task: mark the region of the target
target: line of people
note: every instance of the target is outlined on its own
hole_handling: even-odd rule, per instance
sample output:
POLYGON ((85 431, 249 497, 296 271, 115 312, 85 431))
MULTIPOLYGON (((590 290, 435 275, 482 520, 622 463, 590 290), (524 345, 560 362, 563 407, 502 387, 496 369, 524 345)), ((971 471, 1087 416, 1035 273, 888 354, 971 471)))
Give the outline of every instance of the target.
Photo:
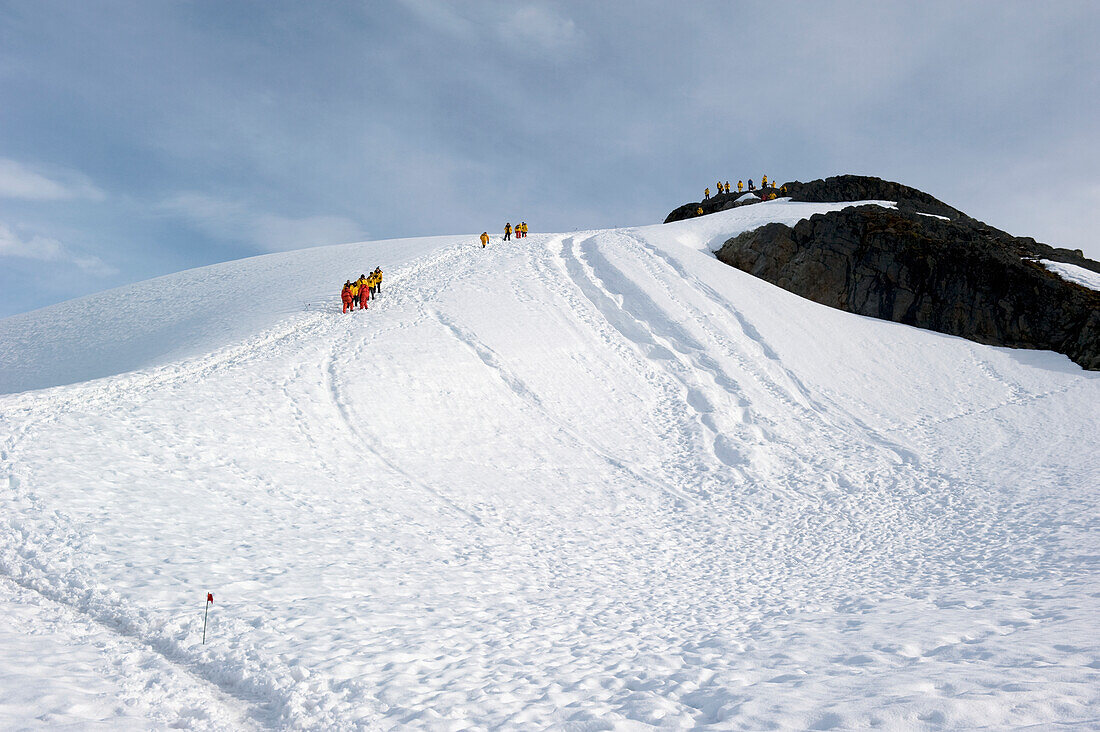
MULTIPOLYGON (((729 181, 724 182, 718 181, 716 184, 716 190, 718 195, 731 193, 731 185, 729 181)), ((761 190, 769 188, 768 177, 764 175, 761 181, 761 190)), ((742 180, 738 180, 736 187, 738 193, 742 193, 745 189, 745 185, 742 180)), ((757 189, 753 180, 749 179, 747 183, 747 190, 751 192, 757 189)), ((707 187, 704 192, 704 200, 710 200, 711 189, 707 187)), ((786 195, 786 189, 784 185, 783 187, 778 189, 781 195, 786 195)), ((774 198, 775 194, 773 190, 769 197, 774 198)), ((775 189, 774 182, 769 186, 775 189)))
POLYGON ((514 231, 509 221, 505 226, 504 231, 503 241, 509 241, 514 233, 516 239, 527 237, 527 225, 524 221, 518 224, 514 227, 514 231))
MULTIPOLYGON (((526 238, 528 231, 528 225, 524 222, 519 223, 514 227, 508 222, 505 226, 502 241, 510 241, 514 233, 516 239, 526 238)), ((480 236, 480 240, 482 248, 486 247, 490 240, 490 237, 487 232, 483 232, 480 236)))
POLYGON ((357 308, 363 310, 368 308, 367 302, 377 298, 380 293, 383 274, 379 266, 369 275, 361 274, 357 281, 346 280, 341 292, 341 299, 344 313, 357 308))

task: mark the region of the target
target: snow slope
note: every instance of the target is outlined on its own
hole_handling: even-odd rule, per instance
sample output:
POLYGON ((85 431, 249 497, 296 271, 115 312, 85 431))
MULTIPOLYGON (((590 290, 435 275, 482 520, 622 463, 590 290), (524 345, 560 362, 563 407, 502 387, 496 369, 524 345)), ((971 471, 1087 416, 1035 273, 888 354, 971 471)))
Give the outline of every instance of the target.
POLYGON ((1100 274, 1076 265, 1048 260, 1040 260, 1041 264, 1050 271, 1054 272, 1064 279, 1094 290, 1100 291, 1100 274))
POLYGON ((774 201, 668 225, 531 237, 482 250, 473 236, 350 245, 275 255, 185 273, 1 322, 0 347, 24 354, 1 362, 3 386, 72 384, 0 396, 0 608, 15 621, 0 633, 0 726, 256 728, 899 728, 1095 725, 1100 715, 1100 597, 1098 513, 1100 379, 1057 354, 995 348, 818 306, 717 262, 707 250, 745 228, 812 212, 774 201), (388 272, 383 295, 368 311, 341 316, 335 294, 340 281, 378 263, 388 272), (51 348, 85 343, 91 356, 53 362, 51 348), (208 644, 201 645, 203 599, 215 593, 208 644), (86 324, 61 330, 75 308, 86 324), (255 283, 278 282, 253 300, 255 283))

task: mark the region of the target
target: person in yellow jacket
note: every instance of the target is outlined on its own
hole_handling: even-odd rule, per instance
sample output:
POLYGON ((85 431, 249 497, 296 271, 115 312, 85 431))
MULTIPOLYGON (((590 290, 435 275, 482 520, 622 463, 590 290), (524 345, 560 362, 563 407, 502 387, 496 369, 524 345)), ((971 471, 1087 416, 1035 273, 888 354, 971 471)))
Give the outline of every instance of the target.
POLYGON ((521 225, 523 238, 527 238, 528 230, 528 226, 526 222, 522 222, 521 225))
POLYGON ((762 178, 761 185, 762 189, 768 187, 768 179, 766 175, 765 174, 762 178))
POLYGON ((482 248, 485 248, 489 240, 489 236, 486 231, 480 235, 480 239, 482 248))
POLYGON ((358 281, 351 283, 350 289, 352 297, 353 311, 360 303, 360 296, 361 288, 358 281))
POLYGON ((726 181, 724 185, 724 192, 728 195, 731 191, 731 189, 729 181, 726 181))
POLYGON ((785 185, 783 185, 780 189, 781 194, 786 197, 787 191, 785 185))
POLYGON ((697 217, 703 215, 704 211, 703 211, 702 207, 697 207, 696 213, 697 217))
POLYGON ((737 186, 738 191, 740 194, 743 190, 743 182, 739 179, 737 186))
POLYGON ((380 267, 376 267, 375 271, 371 274, 374 276, 374 280, 373 294, 376 296, 381 293, 381 286, 383 279, 383 273, 380 267))
POLYGON ((508 222, 505 227, 503 241, 508 241, 511 239, 512 229, 510 222, 508 222))
POLYGON ((710 190, 708 186, 705 190, 704 196, 704 200, 709 200, 710 196, 710 190))

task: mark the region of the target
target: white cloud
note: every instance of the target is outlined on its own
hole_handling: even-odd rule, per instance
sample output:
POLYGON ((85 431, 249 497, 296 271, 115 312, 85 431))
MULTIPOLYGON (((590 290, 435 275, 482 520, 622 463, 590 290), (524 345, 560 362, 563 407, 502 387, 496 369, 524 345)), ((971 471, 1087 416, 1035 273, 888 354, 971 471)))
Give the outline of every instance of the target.
POLYGON ((87 177, 77 172, 65 170, 52 171, 52 177, 36 171, 16 161, 0 157, 0 198, 11 198, 31 200, 53 200, 82 199, 101 200, 105 197, 102 191, 95 187, 87 177))
POLYGON ((314 246, 363 240, 367 236, 357 223, 345 217, 331 216, 290 217, 252 209, 238 202, 219 199, 200 193, 186 192, 160 203, 160 210, 184 219, 204 233, 215 238, 247 241, 266 251, 283 251, 314 246))
POLYGON ((507 18, 498 25, 498 31, 509 43, 518 48, 554 51, 565 49, 580 41, 580 34, 573 20, 562 16, 550 9, 539 5, 526 5, 511 12, 507 18))
POLYGON ((85 273, 97 276, 106 276, 114 274, 118 271, 95 256, 71 250, 56 239, 37 235, 23 236, 4 223, 0 223, 0 257, 13 257, 48 262, 65 263, 75 266, 85 273))
POLYGON ((449 2, 441 2, 437 0, 401 0, 402 4, 416 16, 422 23, 440 33, 455 37, 468 37, 474 32, 475 28, 472 23, 457 13, 453 5, 449 2))

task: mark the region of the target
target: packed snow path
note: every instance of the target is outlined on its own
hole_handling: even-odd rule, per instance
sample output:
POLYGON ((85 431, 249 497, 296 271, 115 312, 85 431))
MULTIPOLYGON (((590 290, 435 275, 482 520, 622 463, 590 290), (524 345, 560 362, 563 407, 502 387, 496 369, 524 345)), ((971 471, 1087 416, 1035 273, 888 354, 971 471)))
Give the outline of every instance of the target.
POLYGON ((481 248, 473 237, 312 250, 236 263, 236 284, 213 268, 182 274, 203 299, 295 270, 326 300, 268 292, 280 317, 250 335, 193 357, 93 381, 0 397, 0 607, 17 622, 0 633, 0 668, 2 727, 34 722, 210 728, 735 728, 998 727, 1044 723, 1095 724, 1100 717, 1100 598, 1098 514, 1100 380, 1057 354, 998 349, 820 307, 718 263, 703 248, 744 225, 734 211, 667 226, 547 235, 481 248), (339 314, 338 283, 377 263, 386 271, 383 296, 366 312, 339 314), (207 646, 200 645, 205 592, 215 595, 207 646))

